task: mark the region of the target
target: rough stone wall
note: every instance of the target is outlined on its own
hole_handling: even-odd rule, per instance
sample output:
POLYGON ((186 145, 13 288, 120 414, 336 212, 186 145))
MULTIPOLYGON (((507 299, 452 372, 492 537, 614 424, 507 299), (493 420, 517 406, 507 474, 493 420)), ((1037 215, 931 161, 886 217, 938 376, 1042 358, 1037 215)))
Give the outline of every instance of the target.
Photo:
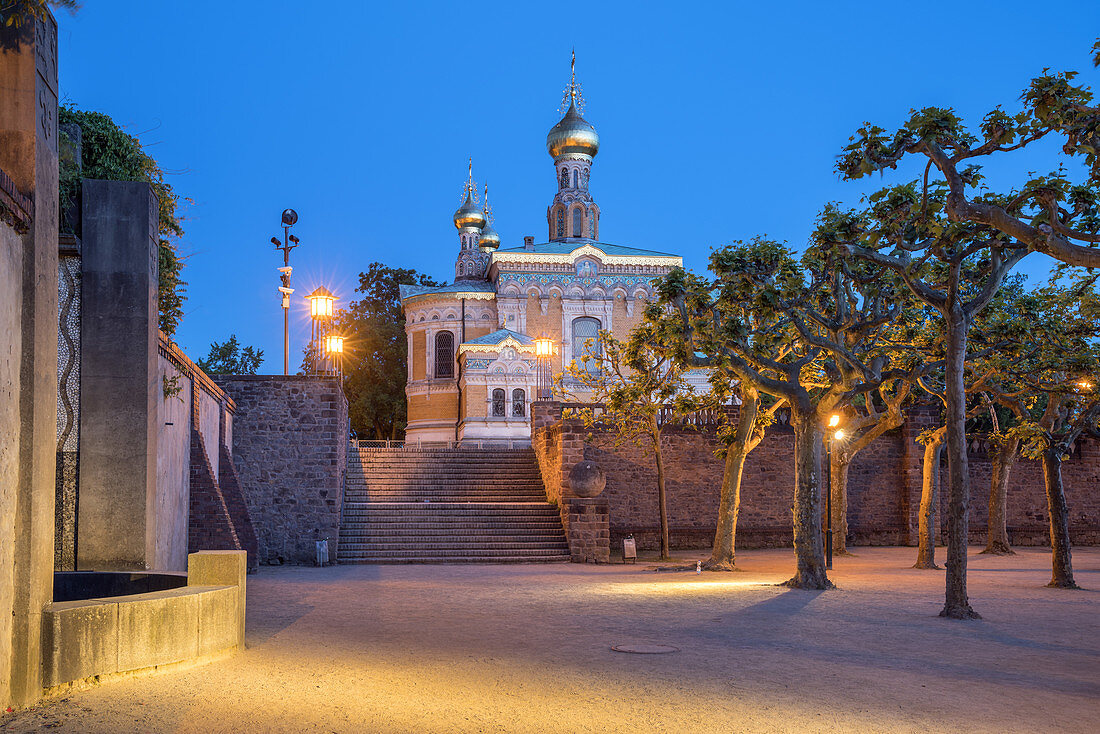
POLYGON ((347 404, 337 379, 308 376, 218 376, 214 377, 238 405, 233 433, 233 456, 240 488, 257 535, 260 562, 311 564, 315 558, 315 541, 328 538, 331 557, 339 558, 339 532, 347 458, 348 417, 347 404))
MULTIPOLYGON (((579 420, 567 419, 558 424, 544 422, 534 430, 533 442, 549 497, 570 497, 563 471, 579 460, 578 445, 586 458, 600 464, 607 476, 607 487, 601 496, 608 501, 611 542, 614 547, 627 533, 633 534, 642 548, 657 548, 658 517, 655 466, 651 451, 628 444, 617 447, 609 434, 587 430, 579 420)), ((929 419, 920 412, 901 429, 887 434, 859 454, 850 468, 848 497, 849 543, 854 545, 915 544, 921 482, 922 448, 913 440, 929 419)), ((671 543, 674 548, 705 548, 713 541, 723 461, 713 454, 719 443, 712 428, 693 429, 666 428, 663 440, 671 543)), ((791 543, 793 488, 793 434, 788 427, 774 426, 746 462, 738 529, 738 547, 767 547, 791 543)), ((1083 440, 1063 469, 1074 543, 1100 544, 1100 444, 1083 440)), ((1015 545, 1043 545, 1048 542, 1045 489, 1039 462, 1020 460, 1012 471, 1008 501, 1009 537, 1015 545)), ((972 485, 971 542, 984 542, 987 521, 990 463, 982 450, 969 455, 972 485)), ((946 513, 947 492, 941 492, 939 518, 946 513)), ((946 464, 940 469, 943 482, 947 479, 946 464)), ((942 534, 942 522, 937 521, 937 531, 942 534)))

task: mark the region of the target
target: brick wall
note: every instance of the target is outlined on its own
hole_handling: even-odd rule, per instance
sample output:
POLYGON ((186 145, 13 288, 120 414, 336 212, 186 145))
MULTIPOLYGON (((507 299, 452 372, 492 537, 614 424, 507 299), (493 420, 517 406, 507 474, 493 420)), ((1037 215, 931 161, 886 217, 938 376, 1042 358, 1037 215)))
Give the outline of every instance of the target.
POLYGON ((232 459, 238 484, 255 530, 261 563, 313 564, 316 541, 328 538, 331 558, 338 558, 340 525, 347 457, 348 419, 347 403, 337 379, 309 376, 218 376, 217 382, 237 404, 232 440, 232 459))
MULTIPOLYGON (((589 431, 576 419, 556 420, 533 412, 533 443, 550 499, 567 500, 571 496, 564 473, 583 457, 599 464, 608 478, 602 497, 608 501, 611 544, 615 547, 627 533, 633 534, 642 548, 657 548, 658 518, 655 466, 651 451, 628 444, 617 447, 608 433, 589 431)), ((887 434, 856 456, 849 473, 849 543, 855 545, 916 544, 923 450, 913 439, 934 420, 931 413, 916 411, 901 429, 887 434)), ((714 455, 718 442, 713 428, 668 427, 663 438, 671 544, 673 548, 705 548, 712 544, 724 461, 714 455)), ((746 462, 737 538, 739 547, 773 547, 792 543, 793 463, 793 432, 786 426, 774 426, 746 462)), ((1062 468, 1071 518, 1071 536, 1077 544, 1100 544, 1100 444, 1083 441, 1062 468)), ((1048 544, 1045 489, 1039 462, 1020 460, 1012 470, 1008 501, 1008 523, 1011 542, 1020 545, 1048 544)), ((978 446, 969 456, 972 487, 970 528, 973 542, 984 542, 991 466, 984 451, 978 446)), ((939 519, 946 515, 947 489, 940 496, 939 519)), ((944 485, 947 480, 946 463, 940 470, 944 485)))

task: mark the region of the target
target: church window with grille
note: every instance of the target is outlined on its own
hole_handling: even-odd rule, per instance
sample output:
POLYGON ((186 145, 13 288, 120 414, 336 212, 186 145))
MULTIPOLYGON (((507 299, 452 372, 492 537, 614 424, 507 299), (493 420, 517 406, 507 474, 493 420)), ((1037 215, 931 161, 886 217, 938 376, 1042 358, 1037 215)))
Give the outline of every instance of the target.
POLYGON ((565 237, 565 231, 564 214, 563 210, 559 209, 557 213, 556 231, 558 237, 565 237))
POLYGON ((522 389, 514 389, 512 392, 512 417, 525 417, 525 391, 522 389))
POLYGON ((575 169, 573 171, 573 188, 579 188, 579 171, 575 169))
POLYGON ((595 220, 596 218, 593 210, 588 210, 588 237, 595 240, 595 220))
POLYGON ((505 417, 505 391, 499 388, 492 391, 492 416, 497 417, 505 417))
POLYGON ((454 374, 454 360, 453 356, 454 348, 454 338, 452 333, 448 331, 440 331, 435 336, 435 364, 434 373, 436 378, 452 378, 454 374))
POLYGON ((582 317, 574 320, 572 326, 572 352, 573 358, 578 367, 590 375, 597 375, 600 370, 599 362, 600 348, 598 337, 600 326, 600 320, 589 317, 582 317))
POLYGON ((577 237, 583 237, 582 224, 582 211, 579 207, 573 209, 572 216, 572 236, 577 237))
POLYGON ((561 171, 560 178, 560 187, 565 189, 568 185, 568 169, 563 167, 561 171))

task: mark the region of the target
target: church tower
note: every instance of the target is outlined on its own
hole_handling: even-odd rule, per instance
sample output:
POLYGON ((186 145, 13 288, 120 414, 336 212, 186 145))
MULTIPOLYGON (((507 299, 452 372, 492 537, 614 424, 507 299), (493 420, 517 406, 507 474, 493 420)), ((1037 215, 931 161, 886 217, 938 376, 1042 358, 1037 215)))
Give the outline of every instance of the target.
POLYGON ((574 51, 571 67, 571 80, 563 100, 564 116, 548 133, 546 143, 548 152, 554 160, 558 190, 547 212, 550 242, 584 239, 595 241, 599 236, 599 209, 589 191, 590 170, 599 148, 599 137, 594 127, 581 116, 584 105, 580 87, 576 80, 574 51))
MULTIPOLYGON (((476 185, 472 177, 472 159, 470 159, 468 177, 463 189, 465 196, 464 203, 453 213, 453 222, 459 232, 460 242, 460 251, 456 261, 455 280, 481 280, 485 279, 490 257, 487 250, 482 249, 480 243, 486 227, 493 235, 497 234, 489 227, 487 205, 485 210, 479 208, 477 198, 476 185)), ((499 236, 496 243, 499 247, 499 236)))

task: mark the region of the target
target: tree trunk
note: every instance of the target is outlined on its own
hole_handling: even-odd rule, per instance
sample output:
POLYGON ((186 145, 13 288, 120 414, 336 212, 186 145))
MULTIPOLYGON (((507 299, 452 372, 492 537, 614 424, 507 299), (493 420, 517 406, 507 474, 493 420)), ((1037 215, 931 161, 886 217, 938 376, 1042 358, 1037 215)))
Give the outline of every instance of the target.
POLYGON ((669 532, 664 471, 659 428, 656 416, 651 416, 651 432, 655 458, 657 474, 660 532, 660 560, 669 560, 669 532))
POLYGON ((720 496, 717 527, 710 559, 702 565, 708 570, 735 570, 735 560, 736 530, 740 506, 740 492, 744 466, 753 440, 753 428, 756 420, 759 404, 758 394, 753 390, 742 388, 743 396, 738 418, 738 425, 734 440, 727 449, 720 496))
POLYGON ((1068 511, 1061 474, 1061 454, 1064 448, 1054 444, 1042 454, 1042 466, 1044 474, 1050 522, 1050 534, 1052 554, 1052 579, 1048 586, 1057 588, 1078 589, 1073 576, 1070 540, 1068 526, 1068 511))
POLYGON ((830 463, 831 518, 832 546, 834 555, 850 555, 846 549, 847 525, 847 488, 850 460, 846 460, 845 453, 836 451, 835 446, 831 452, 830 463))
POLYGON ((976 619, 981 617, 970 607, 967 591, 967 567, 969 504, 970 488, 965 427, 966 417, 966 395, 964 377, 968 320, 959 304, 948 304, 945 314, 946 340, 946 437, 950 480, 948 510, 946 521, 947 545, 945 605, 939 616, 960 619, 976 619))
POLYGON ((834 587, 827 577, 822 541, 821 472, 821 435, 813 415, 808 411, 804 412, 792 407, 791 420, 794 430, 795 452, 795 481, 793 511, 794 547, 796 559, 796 574, 784 584, 794 588, 813 589, 826 589, 834 587))
POLYGON ((1003 441, 998 447, 992 458, 991 479, 988 519, 987 546, 981 553, 1000 555, 1015 554, 1010 547, 1007 532, 1007 514, 1006 510, 1008 485, 1011 468, 1016 459, 1019 446, 1019 439, 1012 438, 1003 441))
POLYGON ((922 492, 919 513, 918 554, 917 560, 913 567, 919 569, 937 569, 941 568, 935 563, 935 525, 936 511, 939 501, 940 467, 944 442, 942 434, 924 447, 922 492))
POLYGON ((727 451, 723 475, 718 514, 718 522, 712 550, 712 557, 702 565, 706 570, 735 570, 735 550, 736 530, 740 505, 740 491, 744 465, 748 452, 742 447, 731 445, 727 451))

